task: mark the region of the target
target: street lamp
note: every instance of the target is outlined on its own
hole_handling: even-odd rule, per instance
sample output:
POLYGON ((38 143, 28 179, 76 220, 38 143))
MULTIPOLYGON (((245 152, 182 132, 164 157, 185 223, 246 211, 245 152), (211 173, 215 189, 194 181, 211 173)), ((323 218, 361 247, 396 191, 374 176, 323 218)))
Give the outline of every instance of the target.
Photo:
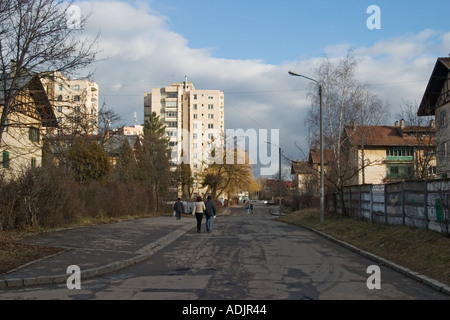
POLYGON ((324 158, 323 135, 323 117, 322 94, 322 85, 316 80, 289 70, 289 75, 293 76, 302 77, 306 79, 310 80, 314 82, 318 85, 319 89, 320 103, 320 223, 322 223, 324 219, 324 158))
MULTIPOLYGON (((282 195, 281 178, 281 147, 278 146, 279 151, 279 173, 278 178, 279 196, 279 214, 281 217, 282 209, 282 201, 281 199, 282 195)), ((277 145, 271 143, 266 141, 266 143, 272 145, 277 146, 277 145)))

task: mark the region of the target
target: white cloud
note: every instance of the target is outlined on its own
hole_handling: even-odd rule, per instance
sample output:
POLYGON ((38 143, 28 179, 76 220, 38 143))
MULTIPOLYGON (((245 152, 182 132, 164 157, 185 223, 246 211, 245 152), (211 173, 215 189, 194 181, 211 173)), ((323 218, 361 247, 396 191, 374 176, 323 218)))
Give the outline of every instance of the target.
MULTIPOLYGON (((111 58, 96 65, 95 81, 99 84, 100 96, 106 100, 107 105, 123 116, 124 124, 133 124, 134 111, 138 113, 139 121, 143 121, 143 94, 155 87, 162 87, 174 82, 184 81, 185 74, 197 89, 218 89, 225 92, 226 128, 255 128, 280 129, 280 145, 290 158, 299 158, 303 156, 295 144, 307 151, 305 136, 307 132, 303 120, 311 103, 307 99, 308 89, 315 85, 306 80, 289 76, 287 72, 291 69, 312 76, 322 57, 312 57, 296 61, 285 62, 281 65, 269 65, 257 60, 243 60, 219 59, 212 57, 208 49, 189 49, 188 40, 168 29, 165 17, 155 13, 146 5, 133 6, 122 2, 90 1, 80 4, 84 12, 92 11, 88 32, 95 34, 100 28, 101 32, 99 43, 104 55, 111 58)), ((403 99, 419 102, 423 93, 437 57, 436 52, 448 48, 450 43, 450 33, 440 34, 432 30, 425 30, 419 34, 410 34, 402 37, 378 42, 369 47, 353 48, 360 61, 358 75, 362 81, 373 85, 373 89, 378 92, 381 98, 390 102, 395 110, 403 99)), ((323 51, 333 57, 346 55, 349 44, 331 44, 323 51)), ((388 118, 386 124, 393 124, 394 119, 388 118)))

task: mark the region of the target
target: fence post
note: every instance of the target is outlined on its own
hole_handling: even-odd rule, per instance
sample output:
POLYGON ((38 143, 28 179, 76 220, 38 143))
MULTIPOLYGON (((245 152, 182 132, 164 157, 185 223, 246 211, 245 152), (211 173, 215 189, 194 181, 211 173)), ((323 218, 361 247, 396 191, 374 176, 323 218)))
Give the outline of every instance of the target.
POLYGON ((370 209, 369 216, 369 220, 372 224, 373 207, 374 203, 372 202, 374 202, 373 195, 373 184, 371 184, 369 189, 370 195, 370 209))
POLYGON ((405 214, 406 216, 405 207, 406 198, 405 195, 405 183, 404 180, 401 184, 402 191, 401 192, 402 210, 402 225, 405 225, 405 214))
POLYGON ((384 206, 385 224, 389 223, 388 222, 388 219, 387 214, 388 216, 387 203, 387 197, 388 193, 387 188, 388 190, 388 186, 386 183, 384 191, 384 206))
POLYGON ((426 222, 426 228, 428 231, 429 227, 429 223, 428 210, 428 181, 426 180, 424 180, 424 214, 426 222))

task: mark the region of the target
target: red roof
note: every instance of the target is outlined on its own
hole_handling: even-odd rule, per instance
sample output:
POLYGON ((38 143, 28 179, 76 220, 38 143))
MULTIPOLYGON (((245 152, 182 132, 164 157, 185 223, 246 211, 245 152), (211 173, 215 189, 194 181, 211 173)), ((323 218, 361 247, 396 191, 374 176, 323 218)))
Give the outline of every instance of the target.
POLYGON ((355 128, 351 126, 345 126, 345 132, 351 145, 356 146, 363 144, 366 146, 378 147, 395 146, 409 146, 413 147, 429 145, 435 145, 436 142, 434 136, 435 129, 430 127, 415 127, 407 126, 403 127, 397 126, 358 126, 355 128))

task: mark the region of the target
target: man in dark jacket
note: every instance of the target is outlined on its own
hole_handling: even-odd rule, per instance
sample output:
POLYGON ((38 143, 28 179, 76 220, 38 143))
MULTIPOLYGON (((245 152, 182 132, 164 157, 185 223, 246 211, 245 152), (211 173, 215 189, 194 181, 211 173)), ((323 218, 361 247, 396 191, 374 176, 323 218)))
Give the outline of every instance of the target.
POLYGON ((180 220, 181 218, 182 213, 184 213, 184 206, 181 200, 181 198, 178 198, 174 205, 175 216, 177 220, 180 220))
POLYGON ((211 233, 212 231, 212 221, 214 217, 215 219, 216 213, 216 208, 213 201, 211 200, 211 196, 209 196, 208 195, 207 200, 205 203, 206 208, 205 212, 206 218, 206 229, 208 233, 211 233))

